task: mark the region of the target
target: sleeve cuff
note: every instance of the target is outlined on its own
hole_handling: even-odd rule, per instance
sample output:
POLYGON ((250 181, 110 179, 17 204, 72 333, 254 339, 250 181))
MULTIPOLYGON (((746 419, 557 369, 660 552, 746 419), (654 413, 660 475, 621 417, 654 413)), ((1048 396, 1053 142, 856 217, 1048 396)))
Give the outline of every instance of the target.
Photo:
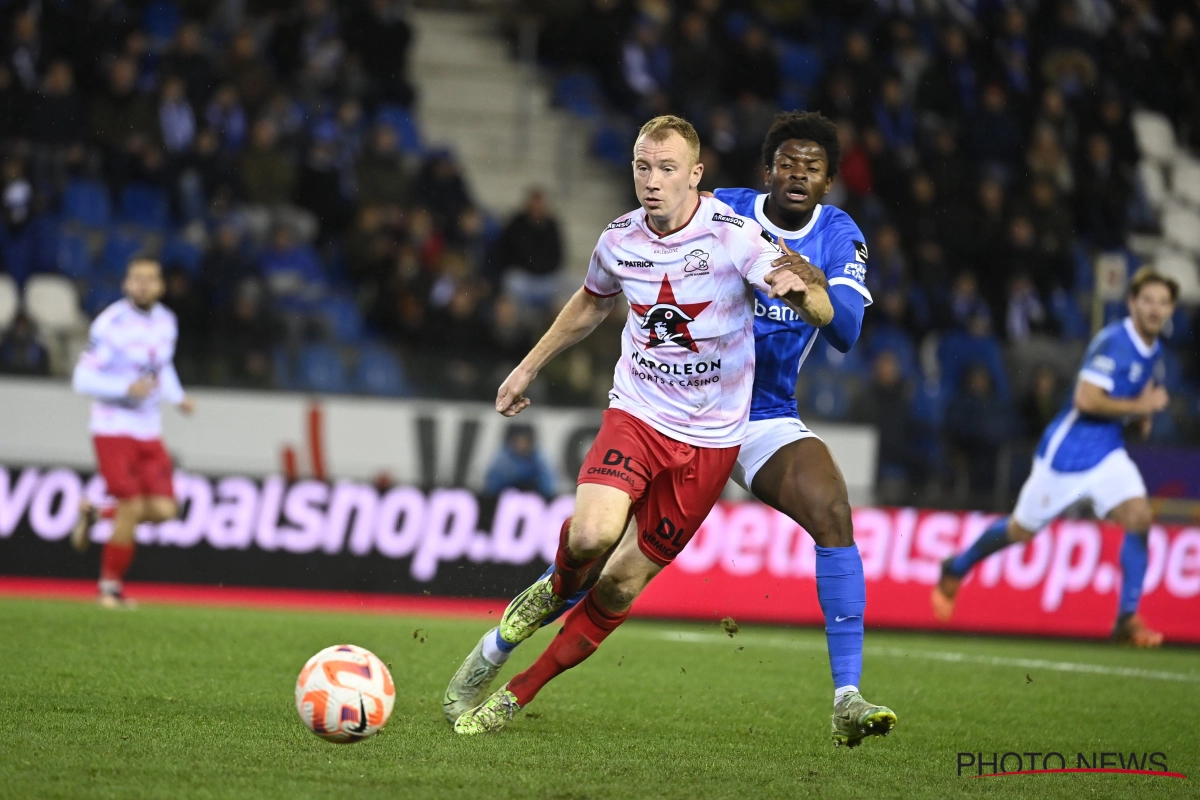
POLYGON ((1112 378, 1091 370, 1085 369, 1080 372, 1079 376, 1081 380, 1099 387, 1109 392, 1113 392, 1114 382, 1112 378))
POLYGON ((609 298, 621 294, 621 290, 607 294, 598 292, 584 284, 583 289, 590 295, 599 298, 609 298))
POLYGON ((868 306, 873 304, 873 299, 868 289, 858 282, 850 278, 841 276, 830 279, 828 282, 828 286, 842 285, 851 287, 861 295, 868 306))

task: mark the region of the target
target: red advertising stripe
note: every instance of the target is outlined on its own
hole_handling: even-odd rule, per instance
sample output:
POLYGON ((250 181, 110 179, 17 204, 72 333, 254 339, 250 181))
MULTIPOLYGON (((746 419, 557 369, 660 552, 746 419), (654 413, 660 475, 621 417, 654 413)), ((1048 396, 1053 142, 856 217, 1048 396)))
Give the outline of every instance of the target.
MULTIPOLYGON (((244 587, 155 583, 129 583, 126 587, 128 595, 140 602, 158 604, 368 613, 482 619, 498 619, 508 601, 483 599, 244 587)), ((46 598, 90 601, 96 597, 96 582, 87 580, 34 578, 0 575, 0 596, 27 598, 46 598)))
MULTIPOLYGON (((1106 637, 1113 626, 1121 580, 1119 554, 1124 533, 1114 526, 1090 521, 1057 521, 1028 544, 1011 547, 983 561, 962 586, 953 622, 942 625, 933 616, 928 598, 939 575, 941 560, 968 546, 995 516, 975 513, 860 507, 854 511, 855 537, 863 558, 868 600, 866 622, 869 626, 1055 636, 1106 637)), ((823 623, 815 589, 815 554, 812 541, 792 520, 757 503, 723 503, 714 511, 673 566, 661 574, 638 600, 635 610, 649 616, 713 619, 732 616, 739 621, 809 624, 823 623)), ((1200 644, 1200 617, 1192 610, 1200 591, 1200 527, 1155 526, 1150 536, 1150 559, 1140 613, 1171 642, 1200 644)))

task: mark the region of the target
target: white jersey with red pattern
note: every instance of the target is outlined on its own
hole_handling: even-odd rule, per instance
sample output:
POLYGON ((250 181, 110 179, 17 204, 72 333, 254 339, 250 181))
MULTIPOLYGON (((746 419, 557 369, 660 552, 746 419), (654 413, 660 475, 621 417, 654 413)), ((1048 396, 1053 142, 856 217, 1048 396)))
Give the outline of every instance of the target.
POLYGON ((91 324, 88 349, 81 355, 74 372, 73 384, 76 391, 94 398, 89 429, 96 436, 125 436, 145 441, 161 437, 161 418, 160 403, 164 400, 178 405, 184 398, 184 392, 172 362, 177 336, 177 323, 174 313, 159 303, 146 312, 124 298, 105 309, 91 324), (128 396, 129 387, 137 380, 146 376, 153 377, 157 384, 145 398, 138 400, 128 396))
POLYGON ((645 210, 640 208, 612 222, 601 236, 592 256, 584 286, 591 295, 609 297, 623 292, 631 308, 622 335, 622 356, 616 367, 610 407, 628 411, 671 438, 700 447, 727 447, 741 444, 745 436, 755 365, 752 286, 768 291, 764 279, 781 253, 756 222, 736 215, 730 207, 714 198, 700 197, 696 212, 682 228, 661 236, 650 227, 645 210))

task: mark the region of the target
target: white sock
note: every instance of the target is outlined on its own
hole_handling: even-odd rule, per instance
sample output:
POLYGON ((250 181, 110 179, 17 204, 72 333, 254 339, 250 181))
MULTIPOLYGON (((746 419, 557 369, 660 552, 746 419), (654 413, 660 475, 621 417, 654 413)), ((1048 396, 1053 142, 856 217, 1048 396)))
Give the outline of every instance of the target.
POLYGON ((483 640, 482 654, 485 659, 494 665, 499 666, 505 664, 512 652, 503 650, 497 645, 496 640, 499 635, 499 628, 494 628, 483 640))
POLYGON ((118 580, 109 580, 103 579, 99 581, 99 591, 103 594, 109 594, 111 595, 120 594, 122 587, 122 582, 118 580))
POLYGON ((834 698, 835 704, 841 700, 847 695, 859 691, 857 686, 851 685, 847 685, 836 688, 834 698))

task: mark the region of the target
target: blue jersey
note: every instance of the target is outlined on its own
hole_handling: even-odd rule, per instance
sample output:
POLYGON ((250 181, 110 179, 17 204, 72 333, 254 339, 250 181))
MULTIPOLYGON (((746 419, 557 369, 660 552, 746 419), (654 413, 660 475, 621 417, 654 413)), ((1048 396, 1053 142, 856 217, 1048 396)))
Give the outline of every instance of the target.
MULTIPOLYGON (((767 219, 763 208, 768 195, 747 189, 717 189, 715 195, 738 213, 757 221, 766 232, 783 241, 795 252, 805 257, 827 276, 831 301, 835 304, 835 320, 839 306, 849 309, 852 305, 859 317, 854 324, 854 338, 861 323, 861 307, 873 301, 865 284, 867 253, 865 238, 850 216, 836 207, 817 205, 809 223, 800 231, 784 231, 767 219), (855 293, 862 297, 849 297, 854 303, 838 303, 840 293, 855 293)), ((750 421, 783 417, 798 418, 795 388, 800 367, 816 341, 818 330, 801 319, 792 308, 779 299, 772 300, 756 289, 754 329, 756 360, 750 421)))
MULTIPOLYGON (((1146 345, 1136 331, 1131 320, 1126 318, 1108 325, 1095 336, 1086 351, 1078 379, 1099 386, 1114 398, 1129 399, 1137 397, 1151 378, 1162 381, 1161 344, 1146 345)), ((1051 468, 1060 472, 1076 472, 1092 468, 1114 451, 1123 448, 1124 419, 1083 415, 1074 407, 1073 398, 1068 398, 1065 407, 1047 427, 1038 445, 1037 456, 1048 461, 1051 468)))

